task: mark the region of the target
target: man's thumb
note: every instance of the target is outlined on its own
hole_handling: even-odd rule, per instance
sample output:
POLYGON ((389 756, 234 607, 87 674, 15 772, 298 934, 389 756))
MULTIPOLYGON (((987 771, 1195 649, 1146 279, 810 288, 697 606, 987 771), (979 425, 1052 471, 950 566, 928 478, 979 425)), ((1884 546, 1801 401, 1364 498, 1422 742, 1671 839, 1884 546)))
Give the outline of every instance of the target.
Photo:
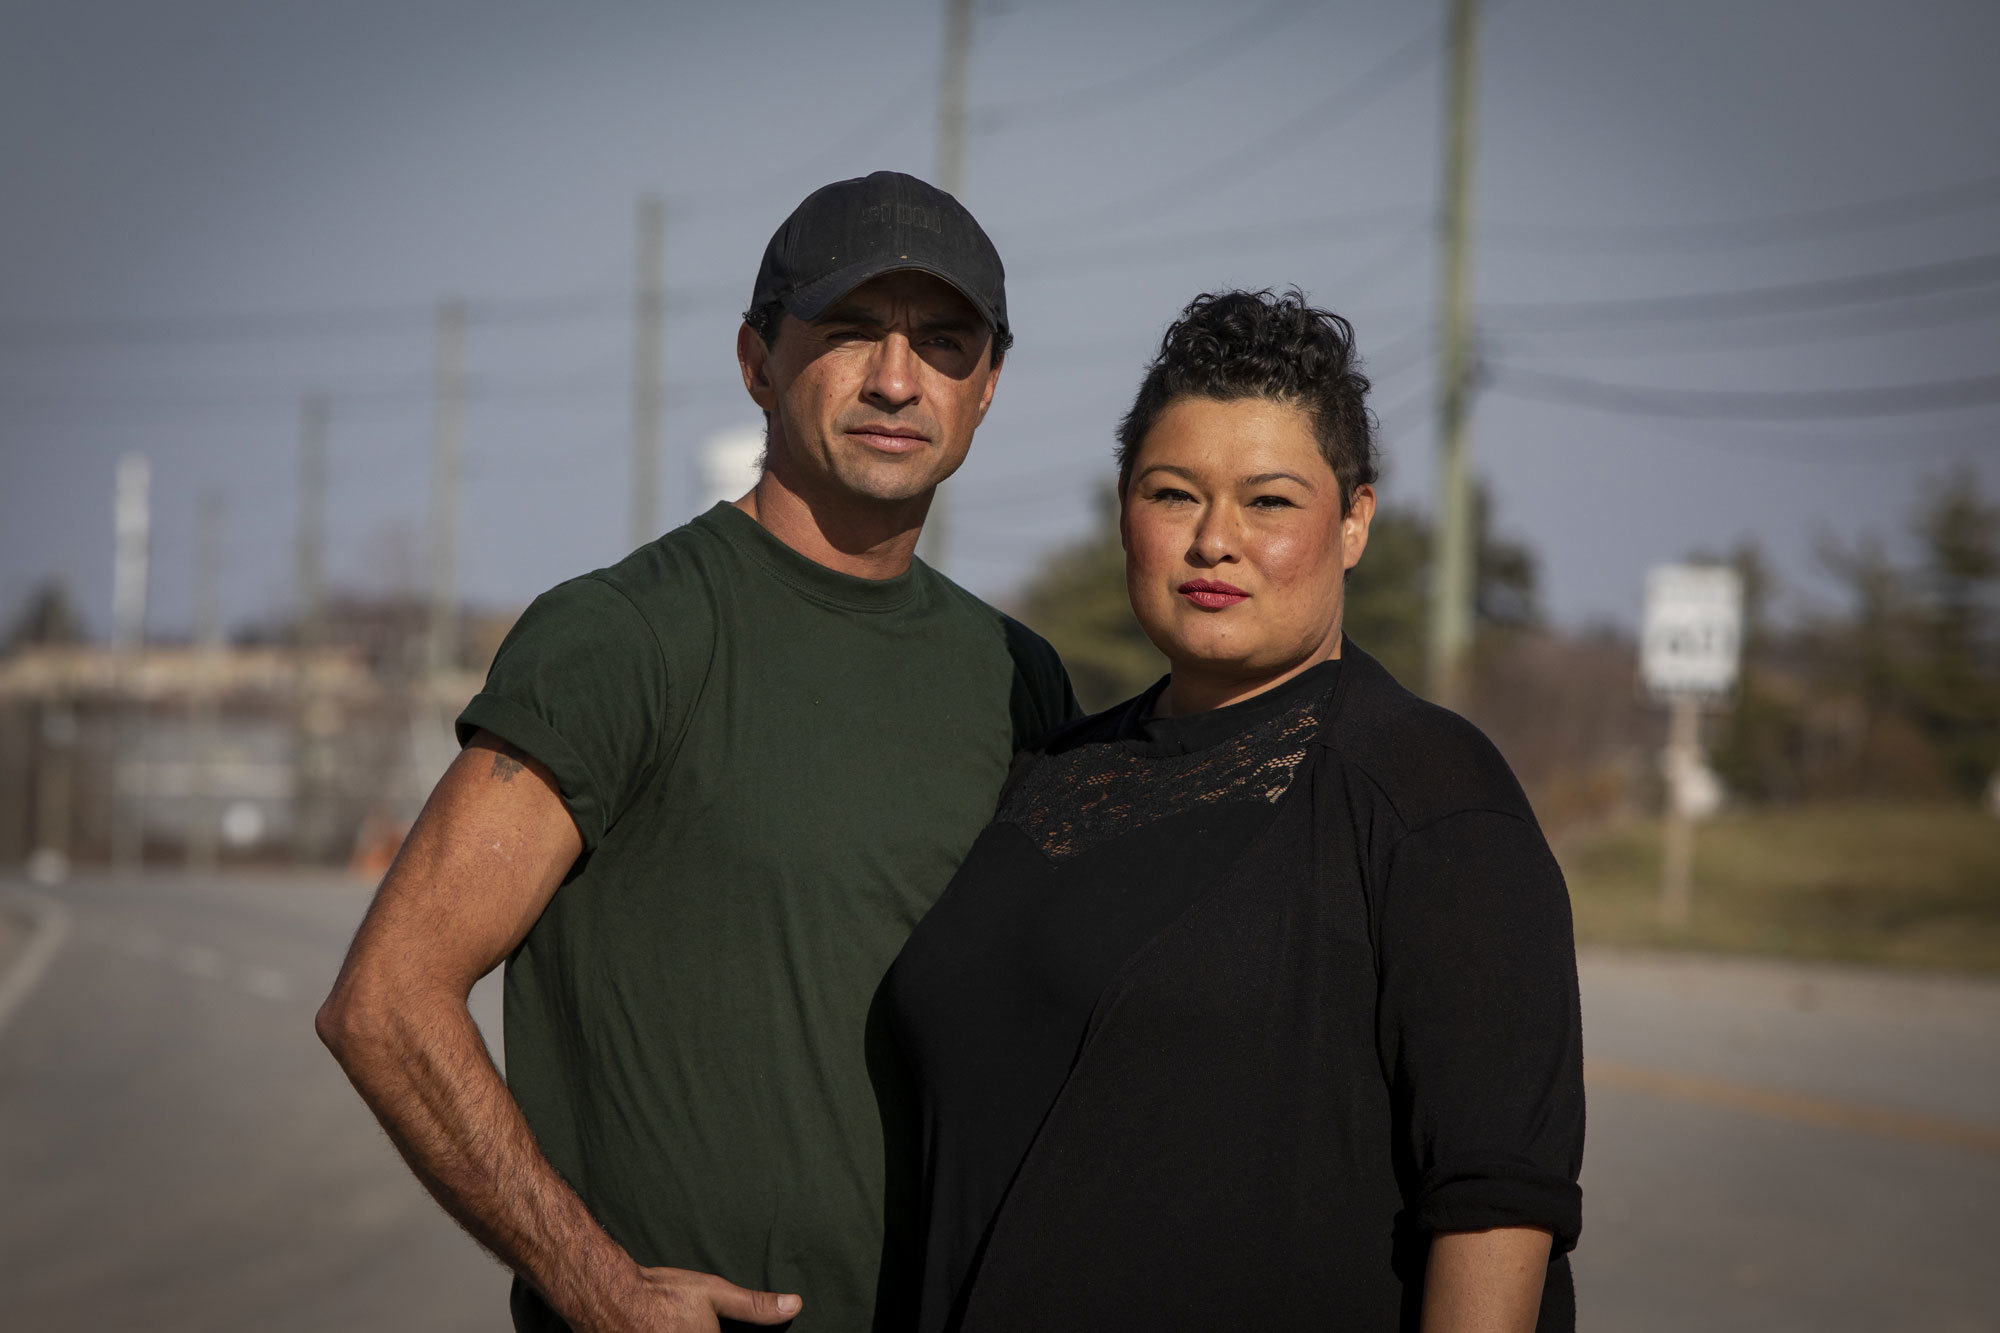
POLYGON ((747 1290, 719 1278, 713 1278, 708 1294, 713 1309, 720 1316, 749 1323, 766 1325, 782 1323, 795 1317, 803 1306, 799 1295, 747 1290))

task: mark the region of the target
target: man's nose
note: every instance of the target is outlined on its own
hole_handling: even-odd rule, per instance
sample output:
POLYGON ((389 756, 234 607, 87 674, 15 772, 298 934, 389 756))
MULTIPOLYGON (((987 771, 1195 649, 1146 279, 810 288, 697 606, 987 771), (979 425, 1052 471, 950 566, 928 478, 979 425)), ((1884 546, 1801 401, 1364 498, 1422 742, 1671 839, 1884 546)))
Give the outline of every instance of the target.
POLYGON ((892 332, 878 342, 863 389, 863 396, 873 404, 891 411, 900 410, 916 402, 920 395, 917 367, 918 359, 908 338, 900 332, 892 332))

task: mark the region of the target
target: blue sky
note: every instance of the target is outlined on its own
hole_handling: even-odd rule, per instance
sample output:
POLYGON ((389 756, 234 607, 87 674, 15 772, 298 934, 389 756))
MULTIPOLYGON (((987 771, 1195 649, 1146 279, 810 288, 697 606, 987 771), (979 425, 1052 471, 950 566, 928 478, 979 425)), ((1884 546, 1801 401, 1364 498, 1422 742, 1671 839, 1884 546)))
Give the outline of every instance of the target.
MULTIPOLYGON (((186 632, 197 494, 224 495, 225 609, 232 621, 282 614, 290 598, 300 396, 332 396, 330 573, 337 584, 378 589, 421 581, 429 481, 431 304, 452 293, 472 307, 461 568, 468 598, 500 606, 624 553, 634 226, 641 192, 668 197, 667 447, 662 512, 685 517, 702 440, 755 419, 734 378, 733 329, 764 241, 795 201, 820 182, 883 167, 931 173, 941 3, 660 5, 604 3, 14 3, 0 15, 0 614, 52 573, 66 578, 97 630, 109 617, 111 472, 121 452, 146 451, 155 473, 154 630, 186 632)), ((1632 622, 1647 564, 1754 535, 1768 544, 1801 609, 1837 595, 1815 571, 1814 540, 1873 529, 1896 541, 1923 481, 1964 459, 2000 493, 2000 408, 1858 416, 1861 399, 1755 400, 1747 410, 1810 414, 1781 422, 1673 419, 1555 404, 1582 379, 1673 393, 1833 393, 1986 377, 2000 361, 2000 301, 1932 268, 1997 249, 2000 9, 1964 0, 1605 5, 1578 0, 1508 0, 1488 6, 1481 76, 1476 277, 1489 382, 1474 419, 1475 456, 1505 528, 1541 553, 1546 606, 1559 623, 1632 622), (1801 313, 1691 320, 1659 306, 1546 305, 1769 289, 1801 313), (1933 294, 1858 305, 1813 284, 1906 271, 1888 286, 1933 294)), ((1378 367, 1391 502, 1427 505, 1442 4, 1212 6, 1125 0, 980 0, 975 22, 966 200, 1001 246, 1019 341, 969 465, 950 485, 949 573, 1001 600, 1045 553, 1082 531, 1143 358, 1179 305, 1206 287, 1295 284, 1353 318, 1378 367)))

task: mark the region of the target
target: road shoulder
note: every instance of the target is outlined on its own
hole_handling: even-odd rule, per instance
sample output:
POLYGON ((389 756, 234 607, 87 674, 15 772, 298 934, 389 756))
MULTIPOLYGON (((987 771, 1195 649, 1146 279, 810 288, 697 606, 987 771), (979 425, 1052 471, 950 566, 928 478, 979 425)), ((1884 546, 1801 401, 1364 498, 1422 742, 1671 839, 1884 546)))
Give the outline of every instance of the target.
POLYGON ((0 1033, 5 1029, 15 1010, 36 987, 54 956, 60 951, 70 931, 70 913, 53 899, 0 886, 0 1033))

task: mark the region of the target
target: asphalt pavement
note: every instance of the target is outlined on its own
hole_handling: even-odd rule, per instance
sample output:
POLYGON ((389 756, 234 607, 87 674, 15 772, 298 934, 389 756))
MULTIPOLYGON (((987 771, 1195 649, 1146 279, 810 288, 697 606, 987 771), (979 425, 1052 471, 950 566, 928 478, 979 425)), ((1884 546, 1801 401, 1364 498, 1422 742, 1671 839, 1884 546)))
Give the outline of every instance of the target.
MULTIPOLYGON (((0 881, 16 911, 0 923, 0 1000, 27 958, 36 974, 0 1012, 0 1292, 7 1326, 51 1330, 503 1329, 507 1278, 422 1193, 313 1035, 310 1021, 368 896, 365 886, 328 876, 84 876, 53 890, 0 881)), ((1910 978, 1862 970, 1697 958, 1589 953, 1582 960, 1590 1105, 1584 1238, 1575 1256, 1582 1329, 1625 1333, 1690 1330, 1832 1333, 2000 1329, 2000 986, 1995 981, 1910 978)), ((498 997, 491 978, 475 993, 475 1014, 497 1045, 498 997)))

